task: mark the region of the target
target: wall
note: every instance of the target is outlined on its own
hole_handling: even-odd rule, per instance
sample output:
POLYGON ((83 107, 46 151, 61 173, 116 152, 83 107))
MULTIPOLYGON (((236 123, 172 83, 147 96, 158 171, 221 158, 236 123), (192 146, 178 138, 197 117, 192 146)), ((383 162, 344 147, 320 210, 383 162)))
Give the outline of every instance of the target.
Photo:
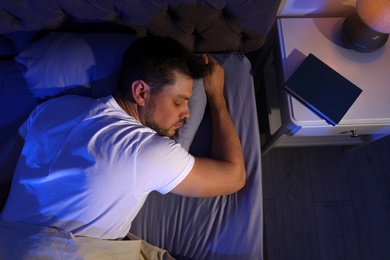
POLYGON ((312 16, 335 17, 343 17, 355 11, 356 0, 282 0, 278 13, 278 16, 312 16))

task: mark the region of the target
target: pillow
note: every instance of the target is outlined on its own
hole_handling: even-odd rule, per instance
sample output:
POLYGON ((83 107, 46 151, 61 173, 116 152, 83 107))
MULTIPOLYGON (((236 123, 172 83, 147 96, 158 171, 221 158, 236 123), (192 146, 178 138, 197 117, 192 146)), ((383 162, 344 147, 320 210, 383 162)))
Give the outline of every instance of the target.
POLYGON ((131 35, 115 33, 96 33, 84 34, 52 32, 29 46, 14 59, 23 65, 25 69, 23 75, 27 83, 30 93, 34 96, 41 99, 45 99, 63 94, 76 94, 85 96, 96 97, 106 96, 114 92, 119 75, 119 71, 123 54, 127 48, 136 37, 131 35))
POLYGON ((203 81, 202 79, 194 80, 193 87, 192 96, 189 101, 190 117, 182 126, 174 137, 174 140, 179 143, 188 151, 191 145, 199 126, 202 121, 205 110, 207 103, 207 97, 204 88, 203 81))

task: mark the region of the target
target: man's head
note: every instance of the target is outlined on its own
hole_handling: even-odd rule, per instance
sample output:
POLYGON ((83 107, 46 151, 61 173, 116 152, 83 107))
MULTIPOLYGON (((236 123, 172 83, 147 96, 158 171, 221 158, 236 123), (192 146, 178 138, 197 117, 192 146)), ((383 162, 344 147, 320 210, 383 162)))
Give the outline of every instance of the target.
POLYGON ((139 118, 141 123, 157 131, 158 134, 171 137, 186 119, 190 117, 190 113, 188 107, 188 101, 192 94, 192 87, 193 79, 203 78, 209 71, 208 66, 203 62, 202 58, 196 55, 187 49, 180 43, 168 37, 161 37, 151 36, 138 39, 127 50, 124 55, 122 66, 122 71, 118 88, 118 93, 121 98, 132 98, 131 102, 137 103, 139 118))

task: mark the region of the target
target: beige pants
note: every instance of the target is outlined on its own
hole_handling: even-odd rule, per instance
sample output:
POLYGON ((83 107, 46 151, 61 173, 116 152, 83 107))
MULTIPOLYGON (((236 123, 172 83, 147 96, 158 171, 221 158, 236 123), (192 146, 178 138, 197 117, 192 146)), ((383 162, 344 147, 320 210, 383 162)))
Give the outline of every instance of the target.
POLYGON ((131 241, 141 241, 140 255, 139 260, 174 260, 174 258, 170 255, 168 251, 152 245, 131 233, 128 233, 127 236, 131 241))

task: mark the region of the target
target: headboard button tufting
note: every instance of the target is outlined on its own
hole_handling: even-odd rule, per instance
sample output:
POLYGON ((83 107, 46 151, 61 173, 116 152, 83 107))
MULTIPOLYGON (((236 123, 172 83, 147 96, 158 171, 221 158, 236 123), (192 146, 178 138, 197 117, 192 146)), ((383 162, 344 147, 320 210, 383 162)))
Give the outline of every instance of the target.
POLYGON ((251 1, 241 0, 234 1, 220 0, 167 0, 163 1, 151 0, 120 0, 79 0, 75 1, 63 0, 44 0, 39 1, 21 0, 17 1, 11 0, 0 0, 0 33, 5 40, 0 40, 1 53, 14 54, 21 51, 29 42, 35 33, 43 29, 55 29, 59 27, 66 27, 66 23, 79 24, 89 23, 100 24, 93 27, 93 31, 99 31, 99 25, 109 23, 123 27, 129 27, 139 36, 150 34, 166 35, 178 39, 194 50, 201 52, 209 52, 238 51, 246 53, 257 49, 261 47, 274 21, 281 0, 255 0, 251 1))

